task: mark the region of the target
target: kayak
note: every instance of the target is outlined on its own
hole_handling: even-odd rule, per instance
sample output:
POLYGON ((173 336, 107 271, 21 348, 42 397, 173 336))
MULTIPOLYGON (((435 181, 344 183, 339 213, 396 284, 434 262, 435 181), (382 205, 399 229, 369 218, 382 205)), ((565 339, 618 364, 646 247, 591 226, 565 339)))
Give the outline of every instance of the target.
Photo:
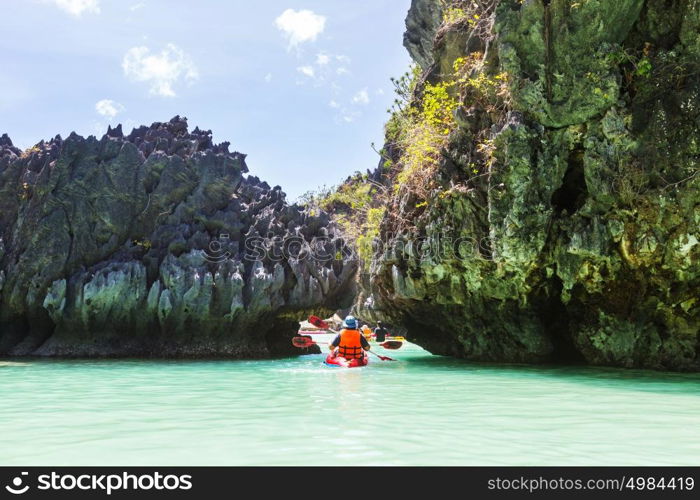
POLYGON ((339 356, 333 357, 331 353, 326 357, 325 363, 326 365, 336 367, 344 367, 349 368, 366 366, 369 362, 369 358, 366 354, 362 359, 356 359, 348 360, 339 356))

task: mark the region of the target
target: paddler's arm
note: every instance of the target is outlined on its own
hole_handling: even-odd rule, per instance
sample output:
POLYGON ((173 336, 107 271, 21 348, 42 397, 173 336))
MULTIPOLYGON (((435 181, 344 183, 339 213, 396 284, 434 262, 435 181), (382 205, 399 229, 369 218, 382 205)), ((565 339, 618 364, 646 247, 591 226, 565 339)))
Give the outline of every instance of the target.
POLYGON ((340 334, 338 334, 329 345, 329 350, 332 352, 336 349, 340 342, 340 334))
POLYGON ((369 351, 371 347, 369 343, 366 338, 362 335, 361 336, 360 341, 361 339, 361 344, 364 350, 369 351))

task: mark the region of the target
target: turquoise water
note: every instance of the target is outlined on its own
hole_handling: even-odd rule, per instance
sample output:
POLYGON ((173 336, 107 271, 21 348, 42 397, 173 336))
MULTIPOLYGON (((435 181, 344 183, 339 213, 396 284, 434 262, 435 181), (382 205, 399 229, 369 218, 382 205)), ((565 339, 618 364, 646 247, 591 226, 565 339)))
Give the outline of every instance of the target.
POLYGON ((482 365, 433 356, 412 345, 397 351, 383 351, 400 361, 390 362, 373 359, 368 368, 346 369, 324 367, 321 354, 269 361, 38 361, 0 362, 0 465, 337 465, 346 464, 473 465, 698 465, 700 461, 700 376, 611 369, 482 365))

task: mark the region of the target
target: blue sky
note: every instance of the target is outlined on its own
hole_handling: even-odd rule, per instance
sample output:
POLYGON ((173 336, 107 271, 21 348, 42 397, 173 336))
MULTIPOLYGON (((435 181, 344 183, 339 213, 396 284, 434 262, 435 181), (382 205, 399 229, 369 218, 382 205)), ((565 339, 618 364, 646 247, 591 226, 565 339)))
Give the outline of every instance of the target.
POLYGON ((138 125, 167 120, 177 114, 188 117, 189 125, 212 130, 215 142, 231 141, 231 148, 247 154, 250 171, 273 185, 280 184, 292 200, 309 189, 338 183, 354 171, 376 167, 378 157, 369 144, 381 144, 386 111, 393 98, 390 77, 402 74, 411 63, 401 41, 410 0, 271 0, 265 2, 197 0, 2 0, 4 17, 0 49, 4 71, 0 72, 0 133, 7 132, 18 147, 25 148, 59 133, 65 137, 73 130, 82 135, 101 134, 109 124, 124 123, 125 132, 138 125))

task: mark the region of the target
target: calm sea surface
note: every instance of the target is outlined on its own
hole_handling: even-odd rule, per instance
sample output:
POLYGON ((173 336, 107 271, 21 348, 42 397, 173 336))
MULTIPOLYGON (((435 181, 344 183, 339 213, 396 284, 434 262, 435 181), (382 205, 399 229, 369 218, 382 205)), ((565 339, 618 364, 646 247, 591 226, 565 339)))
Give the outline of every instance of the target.
POLYGON ((346 369, 325 367, 322 354, 264 361, 84 361, 0 360, 0 465, 342 465, 346 464, 469 465, 700 465, 700 375, 578 367, 573 368, 475 364, 431 355, 409 344, 398 351, 379 351, 399 360, 393 363, 374 358, 366 368, 346 369))

